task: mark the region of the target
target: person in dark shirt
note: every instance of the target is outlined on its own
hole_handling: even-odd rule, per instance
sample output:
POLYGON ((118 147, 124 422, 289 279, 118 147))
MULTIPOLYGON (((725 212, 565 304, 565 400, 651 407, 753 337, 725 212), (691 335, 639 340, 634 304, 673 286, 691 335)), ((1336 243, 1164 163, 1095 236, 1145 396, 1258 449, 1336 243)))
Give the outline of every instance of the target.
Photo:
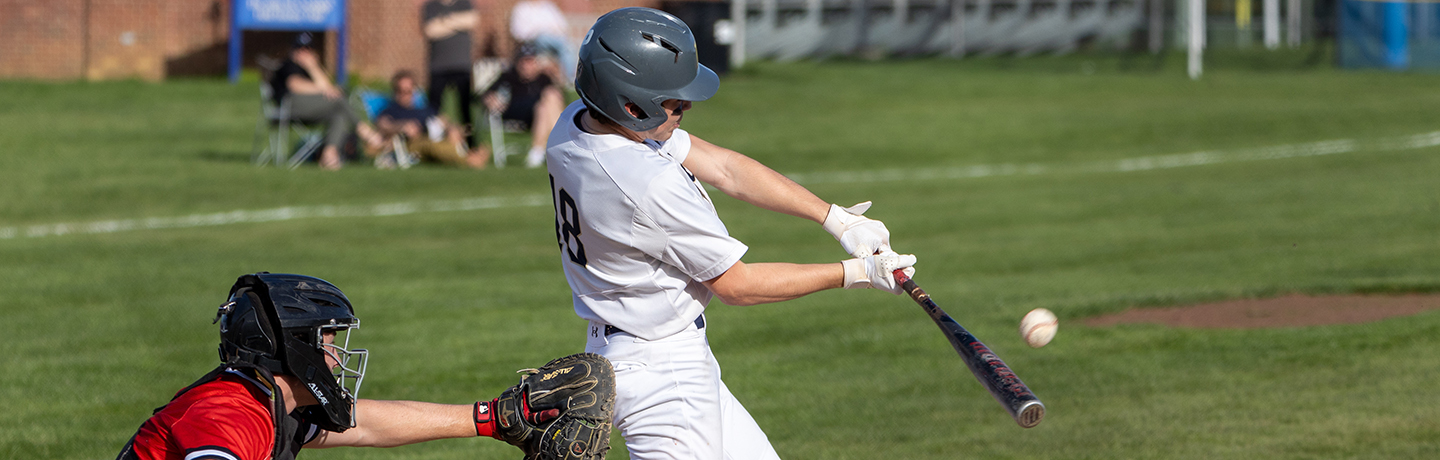
POLYGON ((526 166, 532 168, 538 167, 544 163, 546 142, 550 132, 565 107, 563 95, 552 74, 555 67, 540 54, 538 48, 529 44, 524 44, 519 48, 513 63, 481 97, 488 110, 499 113, 506 124, 520 131, 531 131, 533 136, 531 147, 526 156, 526 166))
POLYGON ((455 166, 477 169, 483 169, 488 165, 489 153, 487 149, 481 148, 467 152, 464 141, 465 127, 450 124, 431 107, 421 107, 416 102, 417 83, 413 73, 402 69, 392 77, 393 100, 376 116, 376 127, 380 134, 388 138, 403 134, 408 149, 424 160, 455 166))
POLYGON ((473 125, 472 107, 474 103, 472 67, 473 30, 477 27, 479 17, 470 0, 428 0, 422 7, 422 31, 427 41, 429 81, 427 96, 432 105, 439 106, 447 89, 454 88, 458 96, 461 122, 466 131, 466 140, 469 145, 477 145, 472 133, 473 125))
POLYGON ((318 162, 322 168, 332 170, 339 169, 342 165, 340 149, 356 126, 357 120, 343 93, 332 81, 321 65, 319 57, 314 48, 315 37, 307 32, 297 35, 288 58, 272 75, 270 81, 274 100, 278 105, 289 99, 291 118, 300 122, 326 125, 326 132, 318 162))

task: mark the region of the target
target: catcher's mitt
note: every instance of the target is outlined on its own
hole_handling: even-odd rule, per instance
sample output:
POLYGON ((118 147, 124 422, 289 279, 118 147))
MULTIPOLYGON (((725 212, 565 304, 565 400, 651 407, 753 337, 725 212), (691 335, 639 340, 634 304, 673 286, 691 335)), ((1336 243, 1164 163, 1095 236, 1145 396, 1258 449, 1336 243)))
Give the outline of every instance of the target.
POLYGON ((615 397, 615 375, 610 362, 599 354, 581 353, 556 359, 537 369, 522 369, 520 383, 506 390, 495 402, 495 436, 524 450, 526 460, 602 460, 608 451, 615 397), (537 419, 545 419, 559 411, 554 418, 536 423, 537 419))

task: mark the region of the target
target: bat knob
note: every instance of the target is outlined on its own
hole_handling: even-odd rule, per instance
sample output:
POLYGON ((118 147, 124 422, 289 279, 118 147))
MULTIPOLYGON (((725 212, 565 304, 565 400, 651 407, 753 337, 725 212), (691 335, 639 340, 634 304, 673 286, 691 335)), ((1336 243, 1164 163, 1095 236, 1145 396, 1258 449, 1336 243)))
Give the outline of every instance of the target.
POLYGON ((1018 424, 1023 428, 1031 428, 1038 425, 1044 417, 1045 411, 1044 404, 1037 400, 1032 400, 1023 404, 1017 413, 1015 418, 1018 424))

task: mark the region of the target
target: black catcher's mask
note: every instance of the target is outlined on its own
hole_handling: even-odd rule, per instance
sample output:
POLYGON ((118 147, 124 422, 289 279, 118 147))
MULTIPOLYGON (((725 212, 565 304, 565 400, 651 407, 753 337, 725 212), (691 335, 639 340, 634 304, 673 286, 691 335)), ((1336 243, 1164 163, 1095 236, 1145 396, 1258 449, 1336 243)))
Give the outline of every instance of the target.
POLYGON ((220 357, 225 363, 249 363, 266 369, 275 374, 282 374, 299 379, 319 404, 300 408, 299 417, 328 431, 341 432, 355 426, 354 407, 360 385, 363 379, 368 351, 361 349, 349 350, 349 331, 360 326, 350 302, 340 290, 329 282, 309 276, 262 272, 241 276, 231 289, 227 302, 220 307, 217 318, 221 328, 220 357))

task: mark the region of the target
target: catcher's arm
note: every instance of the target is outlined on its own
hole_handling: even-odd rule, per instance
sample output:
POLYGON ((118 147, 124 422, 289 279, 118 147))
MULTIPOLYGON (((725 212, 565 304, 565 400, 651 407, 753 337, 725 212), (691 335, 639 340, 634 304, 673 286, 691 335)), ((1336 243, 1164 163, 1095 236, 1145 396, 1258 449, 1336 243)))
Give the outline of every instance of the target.
MULTIPOLYGON (((497 406, 498 399, 467 405, 452 405, 412 401, 358 400, 356 406, 356 416, 357 426, 343 432, 321 431, 314 440, 306 444, 305 448, 354 447, 393 447, 440 439, 485 436, 503 440, 498 431, 493 417, 488 417, 489 408, 497 406), (482 406, 487 417, 482 420, 482 406)), ((556 417, 560 411, 555 409, 531 413, 527 410, 522 410, 528 424, 541 425, 556 417)))
POLYGON ((356 416, 357 426, 342 432, 323 431, 313 440, 305 445, 306 448, 324 448, 344 446, 365 447, 392 447, 439 439, 477 436, 475 426, 471 421, 472 405, 455 405, 410 401, 394 401, 359 399, 356 404, 356 416))

